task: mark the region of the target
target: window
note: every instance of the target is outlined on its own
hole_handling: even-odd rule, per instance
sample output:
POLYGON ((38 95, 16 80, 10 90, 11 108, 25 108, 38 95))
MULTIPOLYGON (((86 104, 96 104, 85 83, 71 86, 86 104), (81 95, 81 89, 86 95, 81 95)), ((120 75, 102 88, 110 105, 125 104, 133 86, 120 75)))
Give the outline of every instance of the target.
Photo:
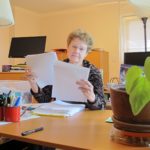
MULTIPOLYGON (((123 56, 124 52, 144 52, 145 50, 144 45, 144 28, 143 23, 141 19, 135 16, 125 16, 121 18, 121 51, 122 63, 123 61, 123 56)), ((147 23, 147 41, 147 50, 150 51, 150 21, 148 18, 147 23)))

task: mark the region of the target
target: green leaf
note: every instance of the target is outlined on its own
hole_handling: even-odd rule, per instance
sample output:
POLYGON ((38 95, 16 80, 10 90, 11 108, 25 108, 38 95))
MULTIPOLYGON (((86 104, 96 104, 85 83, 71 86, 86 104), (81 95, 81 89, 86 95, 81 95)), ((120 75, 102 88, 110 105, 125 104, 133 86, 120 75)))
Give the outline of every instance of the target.
POLYGON ((145 75, 148 80, 150 81, 150 57, 147 57, 145 61, 144 68, 145 75))
POLYGON ((145 106, 150 100, 150 82, 143 76, 142 76, 137 79, 135 87, 134 87, 129 95, 129 99, 132 111, 134 115, 138 115, 145 106))
POLYGON ((134 66, 128 69, 127 73, 126 74, 126 91, 129 95, 129 100, 133 114, 136 115, 138 115, 141 111, 146 105, 146 104, 150 102, 150 57, 146 57, 148 58, 145 60, 144 69, 144 73, 143 71, 140 67, 134 66))
POLYGON ((136 66, 131 66, 133 67, 129 68, 126 74, 126 91, 129 95, 130 94, 136 85, 137 84, 136 81, 143 73, 143 70, 140 68, 136 66))

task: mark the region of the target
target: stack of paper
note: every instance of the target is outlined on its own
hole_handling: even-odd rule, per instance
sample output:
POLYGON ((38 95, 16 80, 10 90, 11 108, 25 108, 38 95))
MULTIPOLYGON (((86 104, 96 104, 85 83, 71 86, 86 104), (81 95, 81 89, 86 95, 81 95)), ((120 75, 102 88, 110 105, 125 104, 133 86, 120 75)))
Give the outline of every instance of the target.
POLYGON ((85 105, 83 104, 71 104, 58 100, 50 103, 44 103, 39 107, 35 109, 32 111, 33 113, 34 114, 48 116, 63 116, 65 117, 72 116, 78 112, 79 112, 85 109, 85 105))

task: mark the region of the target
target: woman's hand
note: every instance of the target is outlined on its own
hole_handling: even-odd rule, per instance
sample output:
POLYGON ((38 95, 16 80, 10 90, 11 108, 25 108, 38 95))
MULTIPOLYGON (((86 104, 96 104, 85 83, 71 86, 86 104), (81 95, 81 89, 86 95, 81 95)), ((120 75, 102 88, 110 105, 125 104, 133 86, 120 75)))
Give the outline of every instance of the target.
POLYGON ((89 81, 85 80, 80 80, 76 82, 78 84, 79 88, 90 102, 94 102, 95 100, 95 95, 93 90, 93 86, 89 81))
POLYGON ((34 73, 31 69, 30 67, 26 67, 25 72, 25 76, 26 78, 29 82, 33 92, 36 93, 38 93, 38 86, 35 79, 36 79, 36 77, 34 73))

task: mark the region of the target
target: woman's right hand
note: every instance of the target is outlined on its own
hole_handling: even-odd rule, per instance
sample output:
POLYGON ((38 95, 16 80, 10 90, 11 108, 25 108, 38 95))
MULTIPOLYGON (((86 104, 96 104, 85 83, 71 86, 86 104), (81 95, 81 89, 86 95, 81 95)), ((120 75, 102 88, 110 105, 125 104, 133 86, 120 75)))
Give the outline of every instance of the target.
POLYGON ((36 82, 36 77, 34 73, 30 67, 26 67, 25 72, 25 76, 28 81, 29 81, 31 88, 34 93, 38 93, 38 86, 36 82))

